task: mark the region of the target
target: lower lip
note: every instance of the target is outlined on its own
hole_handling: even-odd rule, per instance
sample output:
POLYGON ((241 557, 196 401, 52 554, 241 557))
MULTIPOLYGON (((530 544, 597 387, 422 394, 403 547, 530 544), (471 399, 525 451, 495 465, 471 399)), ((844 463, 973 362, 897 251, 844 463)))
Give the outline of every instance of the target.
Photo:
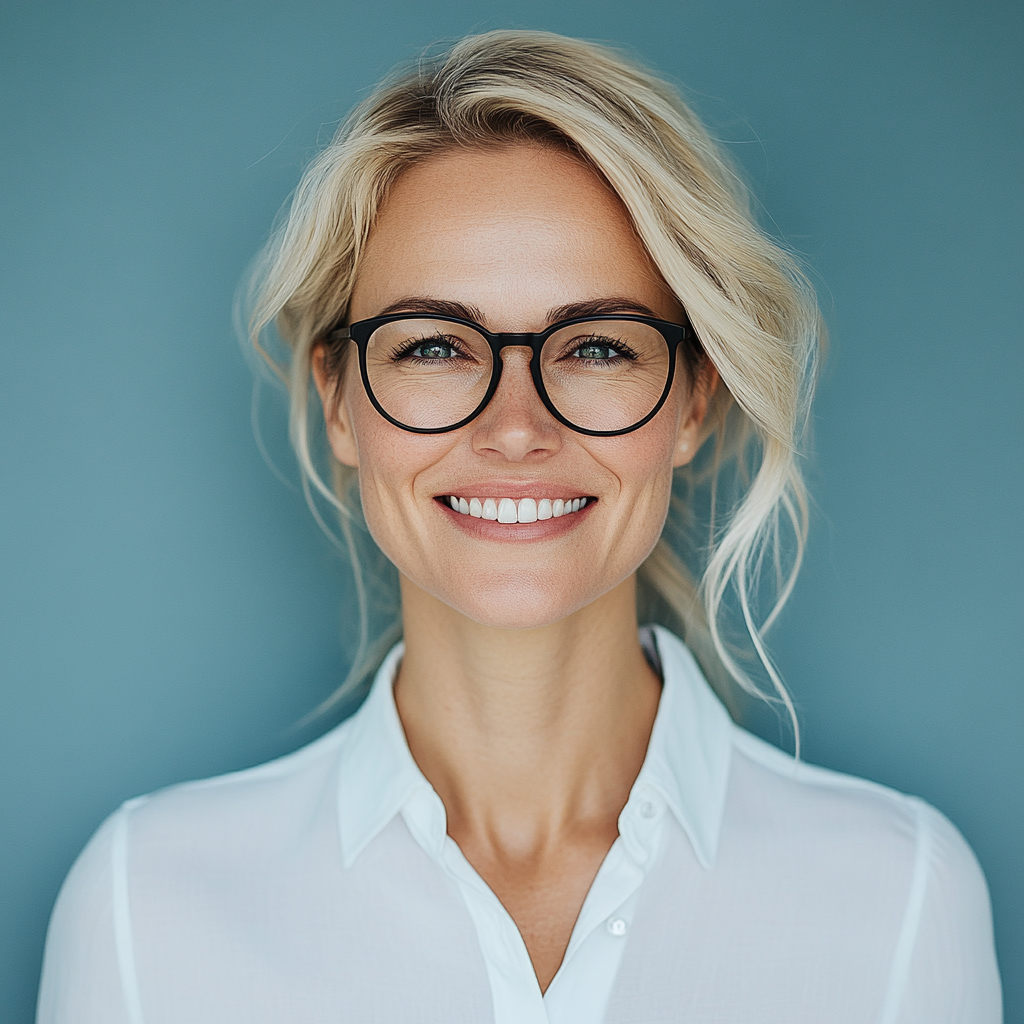
POLYGON ((550 539, 567 533, 583 522, 597 503, 596 499, 588 497, 587 504, 579 510, 556 518, 524 524, 503 524, 493 520, 486 520, 457 512, 441 499, 435 499, 435 504, 441 513, 467 534, 477 538, 496 541, 529 541, 550 539))

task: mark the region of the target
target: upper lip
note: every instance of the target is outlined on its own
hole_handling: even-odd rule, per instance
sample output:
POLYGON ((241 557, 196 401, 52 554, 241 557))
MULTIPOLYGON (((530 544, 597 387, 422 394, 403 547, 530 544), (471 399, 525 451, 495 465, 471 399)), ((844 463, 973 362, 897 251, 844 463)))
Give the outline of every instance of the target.
POLYGON ((481 483, 453 485, 451 489, 438 493, 437 497, 454 496, 467 499, 476 498, 480 499, 506 497, 516 500, 523 498, 558 498, 591 496, 587 489, 560 481, 526 481, 492 480, 481 483))

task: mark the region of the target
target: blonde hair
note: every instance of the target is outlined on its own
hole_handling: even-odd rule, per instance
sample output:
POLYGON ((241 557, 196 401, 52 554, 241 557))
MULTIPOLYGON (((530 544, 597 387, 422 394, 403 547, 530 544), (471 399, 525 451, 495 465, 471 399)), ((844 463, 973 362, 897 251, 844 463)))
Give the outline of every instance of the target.
MULTIPOLYGON (((360 640, 350 675, 324 708, 364 685, 382 650, 370 639, 370 596, 353 527, 359 524, 354 473, 331 458, 332 486, 318 472, 310 439, 319 404, 311 399, 311 358, 324 333, 344 317, 369 232, 392 183, 410 165, 447 148, 538 141, 564 147, 591 165, 619 196, 656 266, 684 307, 720 377, 705 425, 702 452, 693 465, 677 472, 674 499, 663 537, 639 571, 638 605, 681 633, 717 690, 732 705, 735 687, 785 707, 800 745, 793 703, 765 647, 764 635, 792 591, 804 549, 809 507, 798 460, 815 380, 821 323, 813 292, 795 261, 756 226, 744 184, 699 121, 670 86, 607 47, 543 32, 499 31, 468 37, 386 81, 356 108, 304 174, 289 208, 255 265, 247 295, 249 337, 291 392, 290 432, 311 506, 315 492, 336 508, 351 559, 360 607, 360 640), (756 655, 772 687, 765 692, 742 664, 744 646, 756 655), (764 565, 774 569, 767 615, 758 617, 764 565), (744 644, 729 636, 724 624, 730 604, 740 615, 744 644), (693 507, 703 493, 706 540, 694 538, 693 507), (268 352, 273 327, 286 345, 279 359, 268 352)), ((396 610, 382 643, 395 636, 396 610)))

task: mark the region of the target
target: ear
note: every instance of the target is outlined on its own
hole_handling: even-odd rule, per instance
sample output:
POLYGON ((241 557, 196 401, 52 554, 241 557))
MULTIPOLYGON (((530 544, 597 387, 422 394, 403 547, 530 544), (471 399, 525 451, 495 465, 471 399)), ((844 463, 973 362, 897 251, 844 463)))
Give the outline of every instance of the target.
POLYGON ((336 459, 345 466, 358 467, 358 453, 349 410, 344 397, 344 376, 332 377, 328 372, 325 346, 318 343, 311 352, 311 366, 313 378, 321 401, 329 444, 336 459))
POLYGON ((673 464, 674 469, 689 463, 697 452, 701 438, 701 429, 712 397, 718 385, 719 377, 717 370, 710 358, 705 357, 695 372, 688 400, 682 414, 676 441, 673 464))

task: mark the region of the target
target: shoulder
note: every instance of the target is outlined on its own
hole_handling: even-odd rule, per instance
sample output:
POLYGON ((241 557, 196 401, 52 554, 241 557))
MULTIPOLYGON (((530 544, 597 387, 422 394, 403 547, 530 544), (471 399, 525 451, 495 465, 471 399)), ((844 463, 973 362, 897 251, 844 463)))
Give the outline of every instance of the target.
POLYGON ((854 859, 862 864, 890 870, 903 868, 910 883, 916 873, 926 872, 947 883, 971 887, 983 880, 974 854, 953 823, 925 801, 871 781, 799 761, 740 728, 732 728, 732 759, 727 807, 734 825, 751 834, 766 831, 787 835, 794 848, 843 851, 843 861, 854 859))
POLYGON ((947 818, 925 801, 868 780, 799 761, 741 728, 733 726, 730 799, 749 825, 775 827, 784 823, 798 840, 828 840, 844 845, 854 842, 861 856, 872 849, 910 863, 919 858, 931 864, 956 865, 965 875, 977 872, 977 862, 961 834, 947 818))
POLYGON ((237 865, 253 859, 276 856, 276 852, 293 844, 315 819, 334 816, 338 755, 351 728, 351 719, 315 741, 290 754, 258 766, 202 780, 178 784, 128 802, 122 812, 125 816, 124 830, 131 845, 134 869, 142 867, 148 858, 170 866, 196 860, 220 861, 237 865))
POLYGON ((762 886, 772 880, 797 916, 844 922, 851 933, 885 951, 888 978, 886 1019, 904 1021, 998 1021, 1000 985, 996 966, 989 895, 983 873, 971 848, 953 823, 925 801, 863 779, 802 763, 735 726, 729 786, 721 840, 721 854, 734 860, 739 850, 759 863, 755 872, 762 886))
POLYGON ((195 873, 195 868, 243 868, 248 863, 271 860, 309 831, 314 821, 334 824, 338 755, 350 727, 351 719, 315 741, 290 754, 261 765, 215 777, 177 784, 128 801, 109 817, 86 846, 66 881, 62 898, 71 903, 90 902, 93 894, 127 871, 134 882, 150 874, 160 874, 165 881, 195 873))
POLYGON ((122 965, 125 951, 124 922, 119 910, 123 901, 115 883, 115 861, 120 845, 126 809, 122 808, 103 823, 77 858, 62 886, 52 913, 47 933, 36 1019, 41 1024, 53 1024, 65 1020, 125 1024, 130 1018, 124 990, 122 965))
POLYGON ((871 781, 799 761, 741 728, 733 726, 730 798, 751 824, 762 821, 766 824, 786 824, 803 837, 838 834, 848 838, 853 834, 895 844, 903 850, 914 850, 921 827, 927 827, 942 817, 922 801, 871 781))
POLYGON ((348 732, 348 722, 297 752, 256 767, 205 780, 179 784, 126 802, 99 827, 74 863, 60 891, 48 928, 38 1011, 39 1022, 71 1020, 112 1024, 137 1018, 136 936, 139 919, 161 923, 161 933, 173 930, 174 916, 190 906, 195 913, 204 884, 229 885, 232 879, 268 880, 308 838, 319 835, 329 842, 337 834, 335 805, 338 753, 348 732))

